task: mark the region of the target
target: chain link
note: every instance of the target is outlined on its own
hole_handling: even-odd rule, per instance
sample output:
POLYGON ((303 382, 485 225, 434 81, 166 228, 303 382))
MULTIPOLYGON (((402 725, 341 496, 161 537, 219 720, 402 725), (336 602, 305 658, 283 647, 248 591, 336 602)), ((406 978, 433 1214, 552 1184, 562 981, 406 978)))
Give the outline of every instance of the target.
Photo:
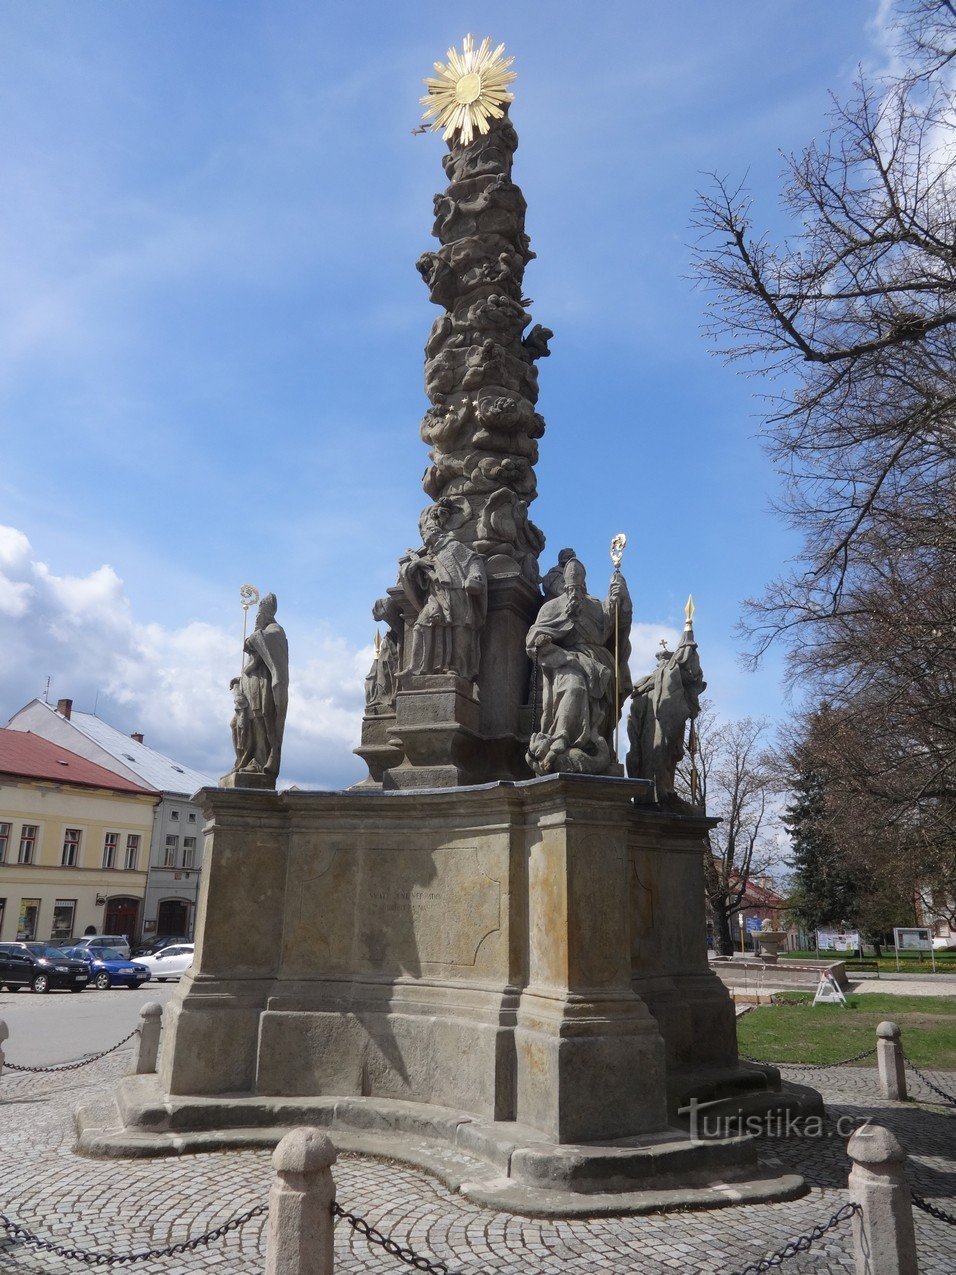
POLYGON ((11 1239, 65 1259, 78 1261, 93 1266, 125 1265, 149 1260, 183 1254, 208 1245, 224 1236, 229 1232, 240 1228, 253 1218, 267 1212, 268 1206, 261 1203, 203 1235, 162 1248, 119 1254, 106 1253, 66 1247, 42 1239, 22 1226, 0 1214, 0 1229, 4 1230, 11 1239))
POLYGON ((956 1097, 948 1093, 936 1085, 921 1071, 904 1055, 904 1061, 907 1068, 914 1072, 925 1085, 952 1106, 956 1108, 956 1097))
POLYGON ((780 1267, 785 1260, 800 1253, 809 1251, 813 1244, 831 1230, 862 1211, 860 1205, 855 1202, 849 1202, 836 1211, 827 1222, 816 1226, 805 1235, 791 1241, 768 1257, 758 1262, 750 1264, 731 1274, 734 1275, 760 1275, 772 1269, 780 1267))
POLYGON ((116 1044, 98 1053, 89 1056, 77 1061, 47 1066, 29 1066, 17 1065, 4 1061, 1 1070, 29 1073, 60 1072, 68 1071, 84 1067, 100 1059, 117 1050, 139 1033, 138 1025, 129 1034, 116 1044))
POLYGON ((956 1216, 950 1214, 925 1200, 914 1192, 911 1192, 911 1198, 913 1205, 937 1219, 951 1225, 956 1225, 956 1216))
POLYGON ((874 1046, 846 1059, 833 1062, 818 1064, 804 1064, 793 1062, 772 1062, 768 1060, 758 1059, 745 1054, 738 1055, 745 1061, 778 1067, 785 1067, 802 1070, 821 1070, 850 1064, 859 1061, 876 1053, 878 1048, 874 1046))
POLYGON ((332 1212, 334 1217, 343 1219, 370 1243, 379 1246, 392 1256, 417 1270, 430 1272, 434 1275, 452 1275, 451 1269, 442 1261, 433 1261, 418 1254, 410 1248, 401 1246, 376 1229, 365 1219, 341 1208, 336 1201, 332 1203, 332 1212))

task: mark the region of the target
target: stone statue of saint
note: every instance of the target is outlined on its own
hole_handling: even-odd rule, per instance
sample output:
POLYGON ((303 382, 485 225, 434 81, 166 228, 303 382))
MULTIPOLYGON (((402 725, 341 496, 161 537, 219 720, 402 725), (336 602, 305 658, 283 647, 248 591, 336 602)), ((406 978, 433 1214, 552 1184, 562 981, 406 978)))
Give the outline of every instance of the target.
POLYGON ((606 601, 587 594, 585 568, 570 549, 559 554, 559 566, 544 577, 547 597, 527 635, 526 648, 535 665, 540 698, 540 723, 531 738, 526 760, 537 775, 563 771, 600 774, 608 771, 613 761, 614 703, 616 689, 622 701, 631 691, 627 662, 632 607, 624 577, 615 571, 606 601), (617 631, 618 664, 615 678, 615 627, 617 631))
POLYGON ((284 630, 276 621, 276 596, 270 593, 261 599, 253 632, 245 639, 244 650, 247 658, 235 692, 237 722, 233 732, 236 745, 236 772, 260 773, 275 784, 279 771, 282 739, 288 702, 288 644, 284 630), (240 740, 244 746, 240 756, 240 740))
POLYGON ((366 701, 365 716, 384 716, 395 712, 396 682, 399 666, 402 620, 399 606, 390 596, 376 600, 372 610, 373 619, 386 623, 388 627, 365 681, 366 701))
POLYGON ((625 761, 629 777, 654 781, 658 803, 673 808, 682 808, 686 804, 675 794, 675 773, 684 753, 685 728, 699 713, 701 695, 706 688, 692 626, 688 620, 676 651, 660 650, 654 672, 639 681, 634 689, 628 719, 629 750, 625 761))
POLYGON ((441 527, 432 523, 427 529, 424 549, 408 555, 401 561, 399 578, 415 616, 406 640, 406 672, 421 674, 436 673, 454 673, 471 682, 477 678, 480 652, 480 634, 487 614, 487 574, 484 559, 441 527))
POLYGON ((234 677, 229 684, 234 696, 234 713, 230 724, 236 760, 235 770, 249 769, 253 762, 252 742, 253 738, 251 710, 247 699, 241 688, 240 677, 234 677))

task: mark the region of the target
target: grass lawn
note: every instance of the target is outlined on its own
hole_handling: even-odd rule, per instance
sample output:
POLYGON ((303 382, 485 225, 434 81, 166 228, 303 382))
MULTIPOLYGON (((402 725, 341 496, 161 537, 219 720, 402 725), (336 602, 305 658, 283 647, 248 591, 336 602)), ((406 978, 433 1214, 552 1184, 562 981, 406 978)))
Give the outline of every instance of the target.
MULTIPOLYGON (((737 1025, 740 1052, 766 1062, 834 1063, 875 1045, 877 1024, 886 1019, 897 1023, 901 1029, 904 1052, 917 1066, 956 1070, 956 997, 914 997, 877 994, 847 997, 847 1008, 837 1005, 812 1005, 812 993, 785 993, 780 1003, 755 1008, 741 1018, 737 1025)), ((858 1065, 876 1065, 875 1054, 858 1065)))
MULTIPOLYGON (((924 952, 922 961, 918 953, 909 952, 900 954, 899 973, 909 973, 934 974, 930 954, 924 952)), ((858 959, 855 953, 827 952, 807 952, 780 953, 781 962, 788 960, 853 961, 858 959)), ((865 950, 864 960, 870 962, 876 961, 881 974, 893 975, 897 972, 895 954, 889 953, 877 958, 869 951, 865 950)), ((936 952, 936 973, 956 974, 956 952, 936 952)))

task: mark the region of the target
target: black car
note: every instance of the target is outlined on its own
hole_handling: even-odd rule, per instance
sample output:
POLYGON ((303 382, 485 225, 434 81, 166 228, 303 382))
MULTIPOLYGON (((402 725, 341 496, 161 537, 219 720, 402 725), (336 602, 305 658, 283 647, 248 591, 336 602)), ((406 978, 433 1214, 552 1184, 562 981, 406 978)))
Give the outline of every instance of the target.
POLYGON ((29 985, 33 991, 44 993, 54 988, 67 988, 78 993, 89 985, 90 978, 88 962, 66 957, 57 946, 39 942, 0 943, 0 986, 5 986, 12 992, 29 985))
POLYGON ((172 935, 153 938, 148 943, 144 943, 134 949, 133 956, 153 955, 164 948, 170 946, 191 943, 193 940, 185 936, 172 935))

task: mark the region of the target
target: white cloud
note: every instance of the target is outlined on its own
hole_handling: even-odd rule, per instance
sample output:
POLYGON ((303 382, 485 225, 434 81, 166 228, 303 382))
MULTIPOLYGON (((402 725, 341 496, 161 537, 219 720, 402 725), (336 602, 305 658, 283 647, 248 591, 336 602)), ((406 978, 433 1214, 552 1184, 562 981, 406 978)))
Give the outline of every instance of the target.
MULTIPOLYGON (((176 627, 136 621, 120 577, 106 564, 84 576, 59 576, 35 558, 27 538, 13 528, 0 526, 0 637, 6 654, 0 672, 0 703, 8 716, 41 692, 52 674, 51 698, 72 698, 78 711, 97 710, 98 715, 124 731, 142 730, 150 744, 183 762, 217 776, 230 768, 231 752, 228 722, 233 708, 227 681, 237 670, 240 656, 238 635, 199 621, 176 627)), ((361 779, 364 767, 349 751, 358 742, 364 675, 371 661, 371 647, 355 649, 338 637, 291 635, 290 705, 283 759, 284 778, 292 783, 340 787, 361 779)))
POLYGON ((632 624, 630 633, 631 647, 630 666, 635 679, 652 671, 656 664, 656 656, 663 638, 669 649, 673 650, 680 637, 680 630, 662 623, 652 623, 643 622, 632 624))
MULTIPOLYGON (((231 765, 229 725, 233 702, 227 684, 240 665, 239 634, 197 620, 178 627, 136 620, 122 580, 106 563, 84 576, 60 576, 36 558, 27 538, 16 529, 0 526, 0 639, 6 654, 0 670, 0 703, 7 717, 42 692, 48 675, 52 675, 51 699, 72 698, 78 711, 92 711, 123 731, 143 731, 147 742, 176 759, 217 777, 231 765)), ((363 680, 372 660, 372 646, 355 647, 331 632, 291 634, 290 702, 283 753, 283 780, 305 787, 343 787, 362 778, 365 766, 350 752, 358 742, 363 701, 363 680)), ((665 623, 641 622, 631 626, 631 667, 636 678, 653 669, 661 638, 673 649, 681 631, 665 623)))

